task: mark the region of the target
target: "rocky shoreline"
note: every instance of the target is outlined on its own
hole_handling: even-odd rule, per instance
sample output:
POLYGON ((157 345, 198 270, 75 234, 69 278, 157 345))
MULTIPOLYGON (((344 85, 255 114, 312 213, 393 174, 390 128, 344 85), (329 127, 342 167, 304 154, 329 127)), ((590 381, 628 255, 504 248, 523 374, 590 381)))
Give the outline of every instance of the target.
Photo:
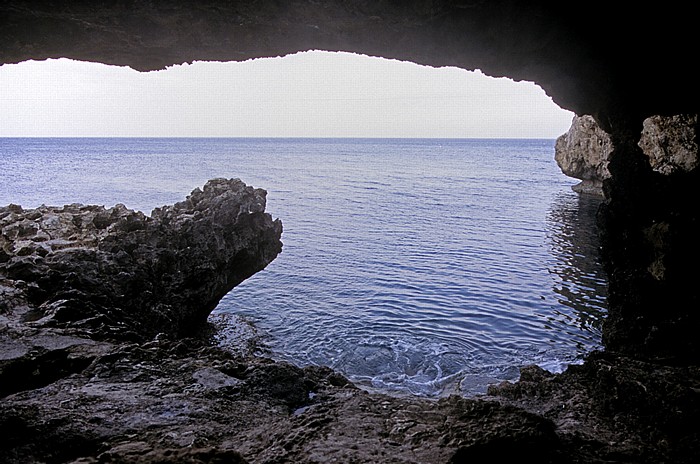
POLYGON ((251 345, 221 346, 211 339, 214 328, 206 319, 221 297, 238 283, 263 268, 281 251, 282 224, 265 212, 265 192, 236 180, 214 179, 180 203, 155 210, 150 218, 119 205, 112 208, 76 205, 26 210, 13 204, 0 210, 0 461, 61 463, 290 462, 420 463, 467 462, 489 459, 532 459, 538 462, 693 462, 700 453, 700 438, 695 421, 700 409, 700 368, 640 360, 612 352, 590 354, 584 364, 555 375, 534 366, 523 367, 520 381, 491 387, 487 395, 476 398, 449 397, 436 400, 390 396, 363 391, 327 367, 301 368, 260 355, 251 345))
MULTIPOLYGON (((582 180, 578 183, 571 188, 578 193, 604 196, 603 183, 611 178, 608 166, 613 148, 611 136, 601 128, 591 115, 582 115, 573 117, 570 129, 555 141, 555 160, 565 175, 582 180)), ((682 114, 670 116, 653 116, 645 119, 637 145, 648 160, 650 169, 665 176, 692 171, 699 165, 698 155, 697 134, 698 114, 682 114)))

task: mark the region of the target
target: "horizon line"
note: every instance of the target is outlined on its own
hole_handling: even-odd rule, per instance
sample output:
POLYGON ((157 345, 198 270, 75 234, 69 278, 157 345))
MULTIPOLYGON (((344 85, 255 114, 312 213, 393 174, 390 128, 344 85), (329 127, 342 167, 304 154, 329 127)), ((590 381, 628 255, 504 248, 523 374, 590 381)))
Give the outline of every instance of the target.
POLYGON ((101 135, 79 136, 31 135, 10 135, 6 136, 0 136, 0 139, 297 139, 302 140, 345 139, 350 140, 354 139, 395 140, 555 140, 560 136, 552 137, 493 137, 483 136, 461 137, 421 136, 410 137, 402 136, 117 136, 101 135))

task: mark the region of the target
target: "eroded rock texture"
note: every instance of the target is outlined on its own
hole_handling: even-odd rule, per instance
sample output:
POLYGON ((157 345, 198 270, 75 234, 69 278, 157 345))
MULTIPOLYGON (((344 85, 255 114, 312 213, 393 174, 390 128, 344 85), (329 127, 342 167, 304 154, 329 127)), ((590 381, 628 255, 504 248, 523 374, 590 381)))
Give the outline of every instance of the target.
POLYGON ((236 285, 265 267, 281 250, 281 222, 264 212, 267 192, 247 186, 239 180, 214 179, 208 182, 202 190, 196 189, 182 203, 155 209, 150 217, 118 205, 109 209, 96 206, 72 205, 25 210, 15 205, 0 208, 0 296, 1 314, 33 321, 33 326, 54 326, 86 331, 92 338, 105 337, 136 340, 162 333, 174 336, 185 335, 202 326, 221 298, 236 285))
POLYGON ((606 264, 610 279, 610 312, 604 333, 607 348, 654 358, 693 358, 698 351, 690 331, 697 329, 698 317, 696 311, 681 309, 695 306, 699 300, 691 282, 699 276, 693 269, 698 256, 698 241, 691 236, 698 233, 695 201, 698 158, 698 129, 697 114, 669 116, 656 115, 645 119, 639 133, 621 140, 621 146, 614 146, 612 139, 591 116, 576 116, 569 131, 557 139, 554 158, 566 175, 584 180, 573 189, 586 193, 607 194, 609 200, 602 208, 600 225, 603 231, 606 264), (625 159, 620 156, 626 150, 634 154, 625 159), (612 176, 609 167, 613 164, 618 176, 612 176))
POLYGON ((607 167, 612 147, 612 143, 609 135, 599 127, 592 116, 585 115, 583 116, 575 116, 570 129, 556 140, 555 149, 555 160, 565 175, 582 180, 582 182, 572 187, 575 192, 603 195, 603 181, 611 176, 607 167))
MULTIPOLYGON (((574 116, 570 129, 558 138, 555 145, 555 160, 565 175, 583 180, 572 189, 581 193, 603 194, 603 182, 611 177, 607 166, 613 149, 610 135, 601 128, 591 115, 574 116)), ((654 116, 645 119, 638 144, 648 159, 650 167, 656 172, 666 175, 682 172, 691 173, 698 165, 698 146, 697 142, 698 126, 697 114, 692 115, 654 116)))
POLYGON ((690 173, 698 167, 698 118, 696 113, 692 115, 653 116, 644 120, 639 146, 648 157, 653 170, 662 174, 668 175, 683 171, 690 173))

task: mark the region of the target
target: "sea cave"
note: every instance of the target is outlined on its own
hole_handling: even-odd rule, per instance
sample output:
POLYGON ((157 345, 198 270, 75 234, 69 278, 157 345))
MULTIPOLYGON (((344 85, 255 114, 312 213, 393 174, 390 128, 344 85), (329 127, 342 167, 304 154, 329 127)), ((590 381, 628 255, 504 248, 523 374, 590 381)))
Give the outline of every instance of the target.
POLYGON ((15 462, 469 462, 475 459, 529 458, 544 462, 694 462, 700 452, 700 395, 698 289, 698 168, 663 173, 654 169, 639 144, 647 118, 698 114, 700 107, 693 53, 695 17, 688 5, 625 6, 615 9, 600 1, 577 7, 539 2, 434 0, 376 1, 308 0, 239 2, 207 1, 186 5, 175 2, 112 2, 103 4, 7 1, 0 4, 0 64, 61 57, 117 65, 148 71, 197 60, 234 61, 285 55, 308 50, 346 51, 439 67, 452 66, 537 83, 563 108, 592 119, 610 138, 609 175, 602 183, 605 200, 596 215, 608 279, 608 315, 603 328, 604 350, 590 355, 583 364, 556 375, 535 367, 523 367, 519 382, 499 384, 481 398, 410 399, 365 393, 331 370, 235 356, 216 349, 192 334, 227 290, 269 263, 280 250, 281 224, 265 213, 265 193, 233 181, 215 180, 152 219, 124 209, 24 210, 15 204, 0 208, 5 249, 0 249, 0 460, 15 462), (10 250, 10 243, 38 232, 21 224, 51 216, 53 221, 72 221, 60 247, 74 249, 61 261, 34 245, 10 250), (251 214, 229 223, 225 213, 243 209, 251 214), (201 249, 220 257, 213 262, 201 262, 201 249), (203 231, 215 229, 219 235, 203 240, 203 231), (237 234, 222 233, 223 222, 237 234), (120 275, 125 264, 134 271, 120 275))

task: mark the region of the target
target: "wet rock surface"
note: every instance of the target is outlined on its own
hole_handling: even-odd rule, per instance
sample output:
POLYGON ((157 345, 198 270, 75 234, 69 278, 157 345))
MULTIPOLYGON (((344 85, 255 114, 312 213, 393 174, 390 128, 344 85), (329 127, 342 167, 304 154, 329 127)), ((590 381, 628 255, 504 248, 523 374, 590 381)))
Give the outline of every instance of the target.
MULTIPOLYGON (((0 316, 0 461, 11 463, 40 462, 62 463, 275 462, 452 463, 525 458, 540 462, 693 462, 700 450, 698 430, 693 421, 700 411, 700 373, 697 368, 664 366, 608 353, 591 355, 585 363, 556 376, 534 366, 523 369, 520 382, 493 386, 486 396, 470 399, 453 396, 436 400, 382 395, 359 390, 341 375, 325 367, 299 367, 269 359, 254 340, 242 338, 238 346, 217 344, 217 329, 203 322, 217 296, 243 276, 265 266, 280 251, 281 224, 264 212, 264 193, 234 180, 212 180, 181 203, 156 210, 150 218, 119 206, 109 209, 76 205, 28 210, 16 206, 2 207, 2 312, 0 316), (189 327, 195 321, 199 332, 189 327)), ((255 339, 255 331, 243 326, 239 332, 255 339)), ((228 320, 226 330, 245 321, 228 320)))

